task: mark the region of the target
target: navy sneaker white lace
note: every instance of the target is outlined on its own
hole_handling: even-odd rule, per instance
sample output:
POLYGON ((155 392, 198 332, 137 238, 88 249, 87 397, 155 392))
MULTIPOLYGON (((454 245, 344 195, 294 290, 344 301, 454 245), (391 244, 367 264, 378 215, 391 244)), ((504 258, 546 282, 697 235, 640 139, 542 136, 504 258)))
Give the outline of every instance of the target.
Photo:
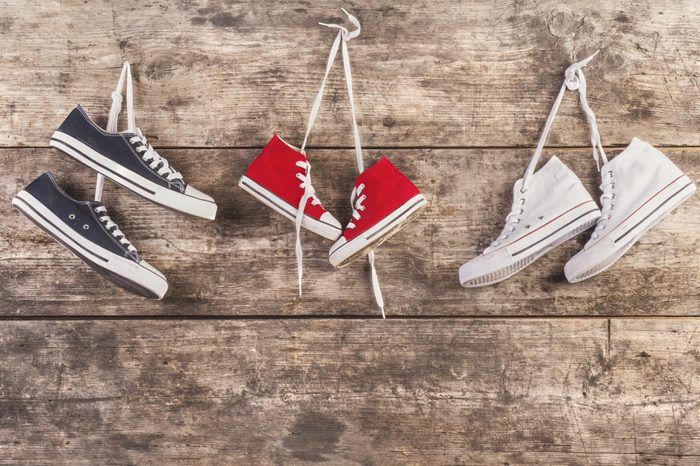
POLYGON ((534 154, 522 179, 518 180, 514 185, 512 207, 501 233, 482 254, 466 263, 459 270, 460 283, 466 287, 479 287, 499 282, 512 276, 560 244, 594 226, 601 215, 598 206, 575 174, 554 156, 539 171, 535 171, 554 118, 567 89, 579 91, 581 105, 589 120, 594 156, 597 160, 597 150, 603 151, 594 116, 587 103, 585 93, 585 79, 581 70, 596 54, 569 67, 565 73, 566 78, 551 110, 534 154))
POLYGON ((185 182, 181 173, 174 169, 148 142, 142 131, 136 126, 133 107, 133 87, 130 67, 127 61, 124 65, 116 90, 112 95, 112 105, 106 130, 99 127, 92 121, 81 106, 77 106, 68 116, 51 138, 50 144, 113 181, 154 202, 185 213, 209 219, 215 219, 217 207, 213 199, 185 182), (117 132, 117 120, 121 110, 122 90, 126 81, 126 90, 128 130, 123 132, 117 132))
POLYGON ((96 201, 77 201, 66 194, 58 185, 50 172, 45 172, 16 195, 11 204, 52 237, 93 269, 120 287, 145 297, 159 299, 164 296, 168 288, 167 280, 161 273, 140 257, 136 249, 110 218, 104 205, 96 201))
POLYGON ((612 265, 638 241, 640 237, 693 194, 696 189, 694 182, 663 154, 648 143, 635 138, 625 150, 609 162, 603 157, 605 163, 600 171, 602 179, 601 191, 602 214, 590 239, 583 250, 570 259, 565 266, 565 275, 570 282, 578 282, 602 272, 612 265))

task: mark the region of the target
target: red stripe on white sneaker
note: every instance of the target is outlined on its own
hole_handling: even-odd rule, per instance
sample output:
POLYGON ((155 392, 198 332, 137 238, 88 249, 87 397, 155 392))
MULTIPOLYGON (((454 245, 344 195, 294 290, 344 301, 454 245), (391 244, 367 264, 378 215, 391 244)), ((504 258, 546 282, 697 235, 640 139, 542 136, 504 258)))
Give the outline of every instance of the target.
POLYGON ((591 203, 596 203, 592 200, 588 200, 562 213, 543 225, 521 237, 514 241, 495 250, 490 252, 489 254, 510 246, 533 234, 539 230, 543 228, 570 212, 586 204, 591 203))
POLYGON ((621 222, 614 228, 607 234, 609 235, 616 229, 620 226, 636 213, 653 199, 664 191, 677 181, 684 176, 682 173, 681 175, 662 188, 649 198, 634 211, 630 214, 621 222))

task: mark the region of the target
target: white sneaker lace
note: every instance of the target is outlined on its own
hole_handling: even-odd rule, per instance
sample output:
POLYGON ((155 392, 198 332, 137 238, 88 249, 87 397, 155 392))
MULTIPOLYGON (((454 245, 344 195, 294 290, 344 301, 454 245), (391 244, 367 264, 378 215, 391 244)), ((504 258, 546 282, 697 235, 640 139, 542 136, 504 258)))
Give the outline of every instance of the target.
MULTIPOLYGON (((324 75, 322 79, 319 91, 314 99, 307 126, 305 137, 300 151, 304 154, 311 130, 319 111, 328 77, 339 48, 342 48, 342 55, 348 96, 351 108, 356 160, 360 174, 364 170, 359 129, 357 124, 352 85, 352 79, 347 42, 360 34, 361 26, 357 18, 342 9, 356 29, 351 32, 345 27, 335 24, 320 23, 321 25, 339 30, 338 34, 331 47, 324 75)), ((315 194, 306 190, 312 190, 310 180, 310 167, 307 163, 305 191, 300 202, 295 223, 297 232, 296 253, 298 269, 299 291, 301 296, 302 262, 302 252, 300 238, 300 226, 307 200, 315 194)), ((368 258, 371 269, 371 277, 375 299, 384 317, 384 303, 375 266, 375 251, 369 251, 368 258)))
POLYGON ((119 241, 119 243, 125 246, 129 252, 137 253, 136 249, 125 236, 118 227, 116 223, 112 221, 110 217, 107 215, 107 211, 106 207, 102 206, 98 206, 93 210, 98 214, 104 214, 97 217, 103 223, 105 227, 112 235, 115 238, 119 241))
MULTIPOLYGON (((353 208, 352 218, 356 220, 360 220, 361 216, 360 212, 365 210, 363 203, 367 196, 362 194, 365 185, 361 184, 352 190, 350 202, 353 208)), ((353 229, 357 227, 351 220, 346 227, 349 229, 353 229)))
POLYGON ((591 239, 597 239, 607 227, 608 224, 611 218, 611 213, 614 207, 615 191, 614 173, 609 170, 603 178, 603 182, 600 187, 602 194, 600 198, 602 207, 601 212, 601 216, 591 237, 591 239))
POLYGON ((166 159, 159 155, 155 149, 149 144, 141 129, 136 126, 133 99, 133 85, 130 64, 125 62, 118 82, 115 90, 112 94, 112 104, 106 129, 109 132, 117 133, 118 129, 118 118, 122 108, 122 92, 126 84, 127 116, 127 131, 135 135, 128 140, 133 144, 140 141, 143 145, 136 149, 141 155, 144 161, 149 164, 150 168, 157 171, 160 176, 165 176, 170 181, 183 179, 182 175, 172 167, 171 167, 166 159))
POLYGON ((586 65, 598 54, 598 50, 594 54, 579 62, 573 64, 565 70, 565 80, 562 85, 546 121, 545 125, 532 158, 523 177, 523 181, 520 192, 525 193, 528 188, 530 180, 534 172, 542 152, 555 117, 564 95, 567 89, 579 91, 580 103, 587 117, 591 131, 591 141, 594 161, 599 164, 598 159, 599 155, 603 158, 603 163, 607 163, 607 158, 603 149, 602 144, 595 117, 587 102, 586 95, 586 81, 582 69, 586 65))
MULTIPOLYGON (((341 44, 343 65, 349 102, 351 109, 353 132, 356 160, 359 173, 364 171, 363 157, 359 129, 357 122, 354 100, 351 69, 347 42, 360 34, 361 30, 361 26, 358 19, 349 13, 344 9, 342 10, 356 29, 351 32, 345 27, 335 24, 320 23, 321 25, 340 30, 333 44, 326 73, 326 77, 337 52, 338 46, 341 44)), ((375 300, 382 313, 382 317, 385 319, 384 302, 375 265, 375 250, 368 251, 368 260, 370 265, 372 286, 375 300)), ((353 215, 356 220, 360 218, 354 216, 358 209, 355 209, 353 215)), ((325 76, 322 87, 325 86, 325 76)))
POLYGON ((157 151, 148 143, 140 128, 136 128, 135 136, 129 139, 129 142, 133 144, 139 142, 143 145, 137 147, 136 151, 140 153, 144 162, 148 163, 150 168, 153 170, 157 170, 158 175, 166 177, 168 181, 179 180, 183 179, 182 174, 171 167, 166 159, 159 155, 157 151))
POLYGON ((304 173, 299 172, 294 176, 301 181, 299 187, 304 190, 303 194, 299 203, 295 220, 295 227, 296 235, 295 250, 297 262, 298 279, 299 295, 302 295, 303 258, 301 240, 301 225, 304 213, 308 200, 311 199, 311 205, 320 205, 321 203, 317 196, 311 182, 311 167, 309 163, 304 161, 297 161, 296 166, 304 169, 304 173))
POLYGON ((500 236, 495 239, 491 244, 490 247, 497 247, 510 236, 510 234, 514 232, 517 224, 521 223, 521 217, 524 212, 523 207, 525 203, 525 198, 520 198, 518 202, 515 203, 510 213, 506 216, 505 225, 500 236))

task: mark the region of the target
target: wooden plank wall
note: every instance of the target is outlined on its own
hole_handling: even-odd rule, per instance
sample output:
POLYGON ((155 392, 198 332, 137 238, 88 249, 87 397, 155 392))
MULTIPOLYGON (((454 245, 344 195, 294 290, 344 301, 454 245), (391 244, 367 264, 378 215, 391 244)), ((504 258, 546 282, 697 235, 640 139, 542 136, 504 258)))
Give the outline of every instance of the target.
MULTIPOLYGON (((93 1, 0 2, 0 463, 117 464, 327 463, 332 464, 700 464, 700 340, 700 199, 693 197, 642 239, 611 271, 572 286, 563 277, 563 264, 586 240, 571 240, 512 279, 492 287, 467 291, 459 286, 456 269, 497 235, 510 206, 512 185, 525 168, 568 64, 601 48, 601 53, 586 70, 589 103, 596 113, 606 150, 616 155, 635 135, 659 147, 698 183, 700 176, 699 4, 693 0, 451 1, 288 2, 207 0, 93 1), (378 250, 378 268, 390 319, 378 320, 365 262, 335 272, 326 259, 330 242, 304 233, 305 295, 296 296, 293 226, 236 188, 238 177, 274 132, 300 142, 334 33, 316 23, 342 21, 341 5, 358 16, 364 31, 349 44, 358 110, 367 162, 387 154, 428 196, 430 204, 421 217, 378 250), (45 169, 51 169, 74 196, 90 197, 95 175, 47 146, 50 135, 77 102, 104 124, 122 60, 131 61, 135 76, 137 121, 155 145, 192 184, 217 198, 220 214, 214 223, 161 209, 108 182, 104 197, 112 215, 146 258, 167 275, 172 289, 162 302, 142 300, 104 282, 10 207, 10 197, 45 169)), ((308 151, 317 190, 327 207, 345 223, 350 215, 349 195, 355 174, 349 111, 340 65, 335 66, 308 151)), ((574 93, 566 94, 545 154, 559 156, 597 197, 596 169, 587 147, 588 129, 574 93)))

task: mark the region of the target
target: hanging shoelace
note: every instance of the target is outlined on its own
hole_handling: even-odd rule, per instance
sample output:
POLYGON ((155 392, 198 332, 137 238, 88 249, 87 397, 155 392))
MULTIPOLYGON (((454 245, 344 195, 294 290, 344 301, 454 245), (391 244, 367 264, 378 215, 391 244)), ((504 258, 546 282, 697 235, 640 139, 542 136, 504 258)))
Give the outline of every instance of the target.
POLYGON ((136 150, 141 156, 144 162, 159 175, 165 177, 169 181, 182 180, 182 175, 171 167, 166 159, 158 154, 158 153, 148 142, 141 129, 136 126, 135 119, 133 97, 133 85, 130 64, 126 61, 123 66, 121 74, 115 90, 112 94, 112 104, 106 129, 109 132, 117 133, 118 118, 122 108, 122 92, 126 83, 127 115, 127 131, 135 135, 128 140, 133 144, 140 143, 136 150))
MULTIPOLYGON (((603 159, 603 164, 607 163, 607 158, 603 148, 594 113, 588 104, 586 96, 586 81, 582 69, 600 52, 596 50, 594 54, 579 62, 573 64, 565 70, 565 79, 555 100, 532 158, 525 172, 520 190, 521 195, 525 194, 529 185, 529 181, 534 172, 540 158, 550 130, 566 90, 578 90, 581 105, 587 117, 591 132, 592 155, 600 171, 599 157, 603 159)), ((525 198, 521 197, 517 203, 514 198, 512 210, 506 217, 505 225, 500 235, 491 243, 490 247, 499 246, 513 232, 520 221, 520 217, 524 212, 525 198)), ((604 207, 609 199, 605 189, 601 201, 604 207)))
POLYGON ((604 164, 607 163, 607 158, 603 148, 599 132, 597 126, 595 116, 587 102, 586 95, 586 81, 582 70, 600 51, 596 51, 595 53, 585 59, 571 65, 565 71, 565 79, 561 87, 554 104, 547 119, 543 130, 532 158, 523 177, 523 181, 520 192, 525 193, 528 187, 530 179, 534 172, 540 157, 550 130, 557 112, 567 89, 572 90, 578 90, 581 105, 588 120, 591 132, 591 141, 593 157, 600 171, 599 155, 602 159, 604 164))
MULTIPOLYGON (((337 56, 338 49, 342 49, 342 57, 349 101, 351 109, 356 160, 360 174, 364 169, 359 130, 357 123, 352 84, 352 77, 347 46, 347 42, 360 34, 361 26, 357 18, 342 9, 350 21, 356 28, 353 32, 342 26, 336 24, 318 23, 324 26, 340 30, 331 47, 324 75, 318 92, 313 102, 305 136, 300 151, 304 154, 310 133, 319 111, 328 77, 333 64, 337 56)), ((316 201, 315 192, 311 184, 310 166, 306 164, 306 172, 302 184, 304 191, 298 207, 295 224, 296 230, 296 245, 295 249, 298 269, 299 291, 301 296, 301 283, 303 271, 302 262, 303 257, 300 236, 301 224, 305 207, 309 199, 312 199, 312 205, 316 201)), ((385 317, 383 299, 375 266, 375 256, 374 251, 369 251, 368 258, 371 269, 372 285, 376 301, 382 312, 382 316, 385 317)), ((356 208, 352 215, 359 215, 356 208)), ((355 205, 354 196, 350 202, 355 205)))
POLYGON ((112 221, 110 217, 107 215, 107 211, 106 207, 102 206, 98 206, 93 210, 99 215, 98 218, 101 221, 105 227, 112 235, 115 238, 119 241, 119 243, 125 246, 129 252, 136 254, 137 250, 136 249, 125 236, 118 227, 116 223, 112 221))
MULTIPOLYGON (((308 122, 305 136, 300 151, 304 154, 310 133, 319 112, 329 74, 338 52, 342 44, 342 54, 345 74, 353 120, 353 131, 355 142, 355 150, 358 167, 360 172, 364 171, 359 133, 359 129, 356 122, 354 102, 352 91, 352 81, 346 42, 360 35, 361 27, 359 21, 344 9, 341 9, 356 28, 352 33, 345 27, 334 24, 318 23, 324 26, 339 29, 338 33, 331 47, 325 70, 318 93, 314 99, 308 122)), ((303 268, 302 264, 303 256, 300 237, 301 224, 307 201, 312 198, 312 205, 319 200, 315 198, 315 192, 311 183, 310 166, 305 164, 306 173, 301 179, 304 192, 299 204, 295 221, 296 233, 296 245, 295 249, 297 261, 299 290, 301 296, 303 268)), ((372 281, 378 303, 384 316, 383 301, 374 264, 374 252, 369 252, 372 271, 372 281)))
MULTIPOLYGON (((364 167, 359 128, 357 122, 354 100, 351 69, 347 42, 360 35, 361 29, 361 25, 357 18, 350 14, 344 9, 342 9, 350 22, 357 28, 351 32, 345 27, 335 24, 320 23, 321 25, 339 30, 338 34, 334 42, 331 53, 334 58, 338 45, 341 44, 342 57, 344 72, 351 111, 356 161, 359 173, 364 172, 364 167)), ((375 264, 376 259, 374 249, 368 252, 368 259, 371 271, 371 279, 375 300, 381 311, 383 319, 385 316, 384 303, 375 264)), ((361 195, 361 189, 358 188, 357 192, 353 191, 354 195, 350 202, 354 207, 353 218, 359 219, 359 212, 363 209, 358 209, 358 205, 363 208, 362 203, 366 198, 361 195), (355 199, 356 196, 360 196, 359 198, 355 199)))
POLYGON ((297 264, 299 295, 302 296, 303 254, 301 243, 301 224, 306 206, 309 200, 311 200, 311 205, 319 205, 320 201, 316 196, 315 190, 312 185, 311 180, 311 167, 309 163, 302 161, 298 161, 295 165, 305 170, 304 173, 297 173, 296 176, 301 182, 299 186, 304 192, 300 201, 295 219, 295 228, 296 236, 295 251, 297 264))

